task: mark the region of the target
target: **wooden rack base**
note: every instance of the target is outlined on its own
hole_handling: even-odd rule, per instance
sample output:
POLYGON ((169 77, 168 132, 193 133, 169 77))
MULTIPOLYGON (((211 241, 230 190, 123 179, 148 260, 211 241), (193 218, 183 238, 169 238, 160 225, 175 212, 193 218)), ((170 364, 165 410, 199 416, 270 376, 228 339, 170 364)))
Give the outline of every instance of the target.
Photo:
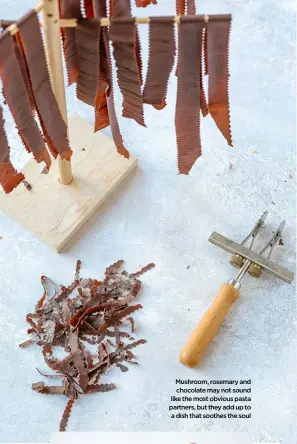
POLYGON ((73 175, 73 181, 68 185, 61 185, 57 179, 57 161, 52 166, 48 175, 40 174, 42 167, 32 159, 26 164, 23 170, 27 181, 32 185, 32 190, 28 191, 22 184, 9 195, 0 192, 0 209, 12 219, 32 233, 47 245, 60 252, 73 236, 94 213, 106 199, 111 192, 116 189, 136 166, 138 161, 132 154, 128 160, 116 152, 116 148, 112 140, 101 132, 94 133, 90 124, 78 116, 74 116, 69 119, 70 144, 73 151, 72 161, 73 175))

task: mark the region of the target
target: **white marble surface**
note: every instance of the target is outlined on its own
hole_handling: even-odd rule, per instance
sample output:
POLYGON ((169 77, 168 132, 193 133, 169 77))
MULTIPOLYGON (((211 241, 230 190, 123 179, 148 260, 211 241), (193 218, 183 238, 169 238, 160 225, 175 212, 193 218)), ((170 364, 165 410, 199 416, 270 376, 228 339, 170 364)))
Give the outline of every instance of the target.
MULTIPOLYGON (((31 383, 40 379, 34 367, 45 368, 38 349, 18 349, 27 328, 24 318, 41 294, 40 275, 45 273, 59 283, 71 282, 76 259, 83 261, 83 275, 100 277, 107 265, 120 258, 125 258, 127 269, 132 271, 153 260, 157 268, 143 277, 144 289, 141 299, 144 309, 136 315, 138 337, 148 338, 148 344, 136 350, 141 365, 125 374, 114 372, 108 379, 117 383, 118 389, 114 392, 82 398, 74 407, 68 431, 212 431, 249 432, 257 442, 296 443, 296 361, 295 288, 267 275, 258 281, 247 277, 243 285, 241 297, 213 344, 202 366, 196 370, 186 369, 177 362, 179 351, 191 330, 206 309, 221 283, 233 276, 227 253, 208 243, 207 238, 214 229, 239 242, 266 208, 269 212, 268 231, 285 218, 284 246, 273 257, 291 269, 295 269, 295 39, 295 1, 230 0, 201 1, 197 10, 202 13, 233 13, 231 48, 231 74, 230 87, 234 148, 228 147, 209 117, 202 121, 204 153, 188 177, 177 175, 174 118, 176 78, 172 78, 169 89, 168 106, 162 113, 147 107, 145 113, 147 130, 127 120, 120 121, 126 145, 139 159, 139 169, 120 191, 116 192, 84 228, 73 246, 58 256, 5 216, 0 214, 0 259, 1 263, 0 284, 0 351, 1 355, 0 390, 0 442, 48 442, 52 431, 56 431, 66 401, 59 397, 39 395, 31 390, 31 383), (253 385, 253 415, 250 421, 237 420, 171 421, 168 412, 168 400, 173 391, 176 378, 251 378, 253 385)), ((9 0, 0 4, 0 18, 17 18, 37 3, 33 0, 9 0)), ((11 119, 7 115, 7 127, 14 150, 13 157, 20 166, 27 158, 17 138, 11 119)), ((92 110, 78 102, 74 97, 74 88, 67 91, 68 112, 76 112, 92 122, 92 110)), ((139 15, 174 14, 173 0, 162 0, 159 6, 137 11, 139 15)), ((141 26, 144 59, 147 55, 147 27, 141 26)), ((117 93, 118 110, 121 101, 117 93)))

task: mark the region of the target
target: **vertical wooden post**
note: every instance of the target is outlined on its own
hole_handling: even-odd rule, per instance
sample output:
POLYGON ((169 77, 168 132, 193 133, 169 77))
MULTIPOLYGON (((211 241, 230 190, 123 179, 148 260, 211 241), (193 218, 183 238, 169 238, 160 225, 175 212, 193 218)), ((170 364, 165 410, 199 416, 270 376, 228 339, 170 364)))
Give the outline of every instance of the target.
MULTIPOLYGON (((60 34, 59 11, 58 0, 43 0, 42 19, 44 32, 46 52, 48 65, 53 89, 60 111, 65 122, 68 128, 67 115, 67 110, 65 92, 65 87, 63 69, 60 34)), ((67 185, 73 180, 71 165, 71 161, 63 160, 59 155, 57 159, 58 164, 59 178, 60 183, 67 185)))

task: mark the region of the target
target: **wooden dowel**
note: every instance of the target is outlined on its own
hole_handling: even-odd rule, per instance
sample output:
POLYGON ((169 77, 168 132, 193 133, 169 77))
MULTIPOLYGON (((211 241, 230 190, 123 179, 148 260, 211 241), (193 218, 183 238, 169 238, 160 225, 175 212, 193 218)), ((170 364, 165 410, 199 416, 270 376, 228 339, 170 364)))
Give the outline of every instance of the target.
MULTIPOLYGON (((77 19, 60 19, 59 24, 60 22, 60 27, 64 28, 69 27, 76 27, 77 23, 77 19)), ((135 20, 135 24, 149 24, 150 22, 150 17, 136 17, 135 20)), ((100 20, 100 25, 103 26, 110 26, 111 22, 109 18, 103 18, 101 19, 100 20)), ((173 17, 173 22, 179 24, 180 22, 180 16, 177 16, 173 17)), ((208 23, 209 19, 209 15, 204 15, 204 19, 205 23, 208 23)))
MULTIPOLYGON (((52 86, 60 111, 65 122, 68 128, 67 115, 67 107, 66 102, 64 78, 61 45, 59 19, 59 11, 58 0, 44 0, 42 8, 42 19, 44 32, 46 53, 48 65, 52 86)), ((73 179, 70 161, 63 160, 59 155, 57 159, 58 165, 59 182, 67 186, 73 179)))
POLYGON ((43 2, 42 2, 34 8, 37 13, 41 12, 43 8, 43 2))

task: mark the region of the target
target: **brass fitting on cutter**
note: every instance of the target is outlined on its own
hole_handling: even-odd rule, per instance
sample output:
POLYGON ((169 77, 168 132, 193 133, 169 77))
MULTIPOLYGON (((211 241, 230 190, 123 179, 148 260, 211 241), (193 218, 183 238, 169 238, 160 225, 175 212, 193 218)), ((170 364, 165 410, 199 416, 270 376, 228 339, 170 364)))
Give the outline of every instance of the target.
POLYGON ((233 255, 232 255, 230 259, 230 264, 236 268, 240 269, 243 265, 243 257, 237 254, 233 255))

